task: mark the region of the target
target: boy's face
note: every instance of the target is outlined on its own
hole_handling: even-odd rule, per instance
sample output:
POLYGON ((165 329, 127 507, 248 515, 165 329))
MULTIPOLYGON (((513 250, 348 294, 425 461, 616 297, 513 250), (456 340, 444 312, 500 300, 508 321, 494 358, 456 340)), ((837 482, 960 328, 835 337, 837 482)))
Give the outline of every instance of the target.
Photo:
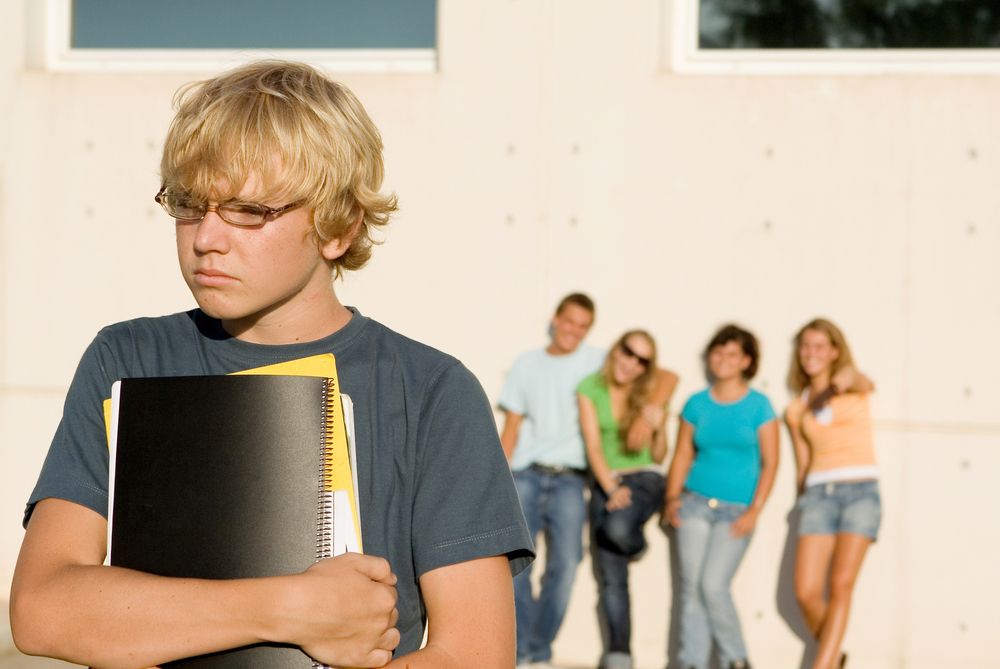
MULTIPOLYGON (((208 211, 202 221, 176 221, 176 236, 178 258, 183 277, 201 309, 210 316, 220 319, 228 332, 242 339, 264 343, 279 343, 320 337, 327 333, 311 332, 318 314, 328 313, 333 292, 330 268, 326 261, 340 256, 350 244, 335 240, 319 245, 314 234, 311 209, 302 207, 290 210, 260 226, 242 227, 224 222, 215 211, 208 211)), ((241 190, 237 199, 278 208, 287 202, 260 201, 255 179, 251 177, 241 190)))
POLYGON ((568 354, 575 351, 588 332, 593 323, 594 317, 590 311, 574 303, 568 303, 553 318, 551 324, 551 349, 558 354, 568 354))

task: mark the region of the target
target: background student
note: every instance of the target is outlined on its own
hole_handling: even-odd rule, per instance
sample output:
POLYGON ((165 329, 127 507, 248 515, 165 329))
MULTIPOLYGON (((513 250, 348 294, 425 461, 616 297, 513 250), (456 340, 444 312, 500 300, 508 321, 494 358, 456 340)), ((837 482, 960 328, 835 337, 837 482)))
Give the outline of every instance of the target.
MULTIPOLYGON (((580 419, 591 475, 589 514, 595 574, 598 582, 600 620, 605 632, 605 646, 601 663, 602 669, 631 669, 631 611, 628 576, 629 565, 645 550, 644 524, 662 505, 664 479, 660 465, 667 452, 663 410, 659 412, 659 423, 650 440, 644 444, 630 445, 626 437, 632 424, 640 420, 657 380, 656 346, 651 334, 641 330, 632 330, 621 336, 611 348, 601 371, 584 379, 578 389, 580 419)), ((666 406, 677 382, 677 376, 664 370, 662 374, 669 379, 669 392, 662 408, 666 406)))
POLYGON ((800 516, 795 566, 795 591, 806 622, 819 642, 813 669, 831 669, 846 665, 846 655, 841 652, 853 590, 869 546, 876 540, 881 518, 881 506, 868 396, 874 389, 873 383, 854 366, 853 355, 841 330, 827 319, 814 319, 796 333, 788 380, 791 390, 796 394, 786 411, 786 421, 794 445, 800 516))
POLYGON ((711 339, 703 353, 711 386, 689 397, 682 411, 676 449, 668 474, 664 516, 674 528, 680 564, 680 646, 678 656, 683 669, 706 669, 714 641, 724 668, 745 669, 750 666, 739 619, 731 594, 731 582, 747 548, 759 515, 771 491, 778 462, 778 424, 769 399, 748 385, 758 369, 760 348, 753 334, 735 325, 725 325, 711 339))
POLYGON ((584 489, 586 464, 580 432, 574 391, 580 380, 599 367, 602 355, 600 350, 582 342, 594 322, 595 308, 593 301, 583 293, 573 293, 560 300, 550 323, 550 340, 547 346, 522 353, 515 361, 503 387, 499 403, 504 412, 501 442, 509 460, 518 494, 532 539, 545 538, 545 563, 540 592, 533 592, 530 567, 517 576, 514 581, 517 627, 517 663, 519 667, 547 663, 552 657, 551 647, 565 616, 577 567, 582 557, 582 530, 585 519, 584 489))

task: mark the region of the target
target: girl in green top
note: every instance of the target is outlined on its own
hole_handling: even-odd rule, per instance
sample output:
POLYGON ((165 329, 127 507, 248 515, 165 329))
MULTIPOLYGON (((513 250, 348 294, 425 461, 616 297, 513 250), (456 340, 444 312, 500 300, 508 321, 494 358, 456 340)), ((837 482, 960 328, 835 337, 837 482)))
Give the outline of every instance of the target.
MULTIPOLYGON (((602 669, 631 669, 630 634, 630 603, 628 587, 628 565, 645 550, 644 524, 661 507, 665 485, 661 467, 667 448, 664 427, 665 413, 661 407, 651 411, 644 408, 657 381, 656 350, 654 339, 646 331, 634 330, 625 333, 613 346, 601 371, 584 379, 578 387, 580 421, 592 478, 590 508, 591 544, 599 591, 599 615, 606 632, 606 644, 601 663, 602 669), (655 426, 651 442, 630 449, 625 437, 636 420, 646 420, 655 426)), ((671 390, 677 379, 671 372, 659 371, 660 376, 669 375, 671 390)))

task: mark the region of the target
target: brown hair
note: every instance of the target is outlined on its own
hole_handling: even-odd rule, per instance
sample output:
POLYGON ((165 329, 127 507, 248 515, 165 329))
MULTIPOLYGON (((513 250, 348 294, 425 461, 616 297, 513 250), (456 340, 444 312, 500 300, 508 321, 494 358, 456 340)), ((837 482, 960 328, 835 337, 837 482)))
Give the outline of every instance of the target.
POLYGON ((639 329, 634 329, 626 332, 614 343, 606 358, 600 374, 605 385, 609 387, 613 384, 613 376, 612 372, 614 352, 620 349, 625 342, 632 336, 641 336, 649 343, 651 350, 649 358, 649 363, 640 375, 633 382, 626 401, 626 407, 619 425, 619 434, 623 443, 633 422, 639 417, 652 388, 657 368, 656 360, 657 352, 655 340, 649 332, 639 329))
POLYGON ((210 79, 185 85, 174 98, 177 111, 167 135, 161 161, 162 184, 184 191, 203 201, 221 201, 235 197, 252 174, 261 181, 261 190, 254 198, 298 203, 313 210, 313 224, 319 242, 354 237, 349 249, 331 264, 336 275, 362 267, 371 256, 372 230, 385 225, 397 207, 396 196, 379 194, 384 173, 381 135, 352 91, 305 64, 272 60, 250 63, 210 79))
POLYGON ((712 349, 734 341, 739 344, 744 354, 750 358, 750 364, 742 373, 743 378, 748 381, 756 375, 759 366, 760 352, 758 341, 752 333, 734 324, 727 324, 718 330, 713 336, 704 350, 703 355, 707 370, 708 357, 712 349))
POLYGON ((595 305, 592 299, 584 293, 577 292, 569 294, 560 300, 555 311, 556 315, 560 314, 567 306, 571 304, 579 306, 589 312, 591 316, 595 316, 595 305))
POLYGON ((802 392, 809 385, 810 377, 802 367, 799 355, 799 350, 805 332, 810 330, 820 332, 827 336, 832 345, 839 353, 831 368, 831 376, 845 367, 854 366, 854 360, 849 346, 841 330, 829 320, 822 318, 816 318, 804 325, 796 334, 793 340, 793 345, 787 383, 790 389, 797 394, 802 392))

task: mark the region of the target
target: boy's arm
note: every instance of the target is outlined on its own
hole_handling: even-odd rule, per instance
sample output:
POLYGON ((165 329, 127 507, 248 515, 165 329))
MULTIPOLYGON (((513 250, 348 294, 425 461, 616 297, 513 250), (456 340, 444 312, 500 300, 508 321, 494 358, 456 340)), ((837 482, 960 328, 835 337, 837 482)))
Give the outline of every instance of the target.
POLYGON ((11 624, 16 646, 27 654, 48 656, 107 669, 145 667, 176 659, 265 641, 293 643, 327 664, 376 668, 386 663, 399 640, 396 624, 394 577, 384 559, 353 554, 319 562, 300 574, 262 579, 212 580, 166 578, 104 565, 107 523, 99 513, 66 500, 46 499, 36 505, 19 554, 11 591, 11 624))
POLYGON ((640 451, 651 442, 657 429, 662 429, 666 419, 666 409, 679 381, 679 377, 673 372, 663 369, 658 369, 656 373, 656 381, 640 419, 632 422, 627 435, 627 448, 632 451, 640 451))
POLYGON ((500 439, 503 450, 508 462, 510 461, 516 448, 521 424, 524 416, 509 410, 504 410, 504 425, 501 432, 500 439))
POLYGON ((510 669, 515 663, 515 621, 512 579, 508 559, 504 556, 493 556, 459 563, 432 570, 420 577, 420 584, 427 611, 428 627, 427 644, 423 649, 395 659, 385 669, 510 669))

